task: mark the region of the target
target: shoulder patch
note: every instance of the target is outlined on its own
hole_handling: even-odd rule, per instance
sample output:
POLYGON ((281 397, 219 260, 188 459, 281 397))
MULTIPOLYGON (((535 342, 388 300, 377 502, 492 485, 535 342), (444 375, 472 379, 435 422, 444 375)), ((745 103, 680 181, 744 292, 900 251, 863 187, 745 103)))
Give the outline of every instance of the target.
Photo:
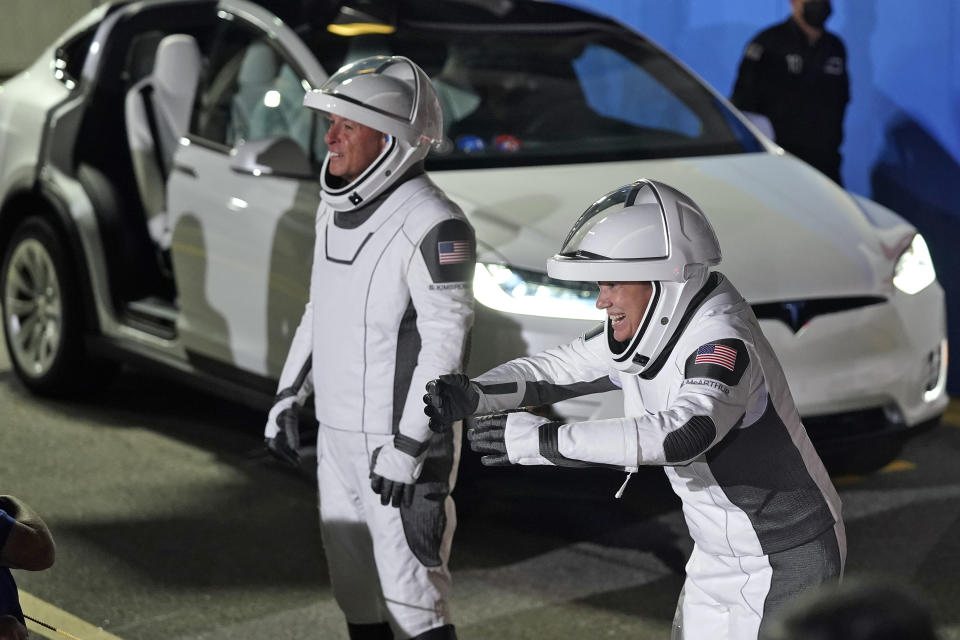
POLYGON ((452 218, 443 221, 432 228, 425 236, 420 245, 421 254, 428 269, 433 283, 472 282, 475 268, 476 248, 474 231, 467 221, 456 218, 452 218))
POLYGON ((753 61, 757 61, 761 59, 763 55, 764 49, 763 45, 756 41, 752 41, 747 47, 744 53, 745 58, 753 61))
POLYGON ((697 378, 706 378, 715 380, 730 386, 734 386, 738 384, 749 363, 749 355, 745 345, 740 339, 732 338, 725 338, 702 345, 688 357, 685 363, 684 374, 684 379, 697 378))
POLYGON ((604 330, 605 324, 601 322, 593 328, 586 332, 583 336, 584 341, 588 341, 602 334, 604 330))

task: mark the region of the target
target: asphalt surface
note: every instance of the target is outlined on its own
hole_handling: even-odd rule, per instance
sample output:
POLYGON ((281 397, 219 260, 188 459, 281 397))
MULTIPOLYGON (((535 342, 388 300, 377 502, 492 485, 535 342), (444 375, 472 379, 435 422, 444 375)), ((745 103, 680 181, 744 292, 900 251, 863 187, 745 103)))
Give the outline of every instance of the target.
MULTIPOLYGON (((262 638, 346 638, 345 628, 330 591, 318 529, 314 486, 308 474, 289 473, 264 456, 261 445, 263 414, 160 378, 127 372, 102 394, 82 401, 50 401, 32 396, 16 381, 4 352, 0 352, 0 492, 18 495, 35 507, 50 525, 59 547, 56 565, 43 573, 14 572, 35 611, 62 621, 54 625, 84 640, 106 637, 124 640, 262 638)), ((632 478, 621 501, 612 497, 624 478, 621 474, 550 469, 483 470, 467 451, 457 489, 459 520, 451 565, 454 576, 454 614, 461 639, 667 637, 690 546, 676 500, 658 469, 645 470, 632 478)), ((960 638, 960 411, 954 408, 943 425, 913 434, 900 451, 878 446, 863 449, 892 459, 884 469, 867 474, 834 476, 844 502, 848 539, 847 577, 897 582, 915 591, 934 615, 944 639, 960 638)), ((45 630, 46 637, 65 637, 45 630)))

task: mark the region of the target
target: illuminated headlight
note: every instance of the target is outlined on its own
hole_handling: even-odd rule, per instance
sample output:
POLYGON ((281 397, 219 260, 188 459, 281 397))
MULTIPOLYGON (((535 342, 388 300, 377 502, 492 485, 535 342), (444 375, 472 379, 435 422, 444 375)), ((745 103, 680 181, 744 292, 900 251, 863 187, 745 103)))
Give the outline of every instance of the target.
POLYGON ((932 260, 925 241, 920 234, 916 234, 911 243, 897 261, 894 272, 893 283, 896 288, 908 294, 915 294, 934 282, 936 276, 932 260))
POLYGON ((592 320, 602 321, 606 314, 595 307, 597 287, 588 283, 572 282, 554 280, 543 274, 497 264, 477 263, 473 287, 476 300, 487 307, 504 312, 558 318, 592 320))

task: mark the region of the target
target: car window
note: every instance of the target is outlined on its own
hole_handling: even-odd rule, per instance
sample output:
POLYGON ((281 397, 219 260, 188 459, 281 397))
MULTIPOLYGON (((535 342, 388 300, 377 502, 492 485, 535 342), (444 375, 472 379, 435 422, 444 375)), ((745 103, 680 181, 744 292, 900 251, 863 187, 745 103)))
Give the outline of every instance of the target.
POLYGON ((68 89, 73 89, 79 81, 84 63, 96 30, 92 27, 74 37, 68 42, 57 48, 54 61, 54 77, 64 83, 68 89))
POLYGON ((591 44, 585 47, 583 53, 572 62, 577 79, 582 87, 588 104, 597 114, 627 122, 635 126, 651 128, 672 132, 690 138, 696 138, 702 131, 702 122, 690 108, 645 69, 635 64, 618 52, 602 46, 591 44))
POLYGON ((209 62, 207 75, 201 84, 192 119, 191 134, 226 148, 232 148, 242 141, 252 141, 270 137, 290 137, 315 160, 325 154, 318 118, 302 106, 302 100, 308 86, 290 61, 267 40, 250 29, 230 25, 209 62))
POLYGON ((342 36, 340 46, 329 46, 330 34, 305 35, 306 42, 327 68, 350 61, 359 52, 404 55, 414 60, 431 76, 444 114, 445 149, 428 157, 428 168, 435 169, 544 164, 707 155, 761 151, 761 145, 720 100, 679 64, 640 36, 608 25, 570 24, 511 24, 507 30, 501 25, 409 22, 390 35, 342 36), (334 62, 329 51, 345 52, 334 62))

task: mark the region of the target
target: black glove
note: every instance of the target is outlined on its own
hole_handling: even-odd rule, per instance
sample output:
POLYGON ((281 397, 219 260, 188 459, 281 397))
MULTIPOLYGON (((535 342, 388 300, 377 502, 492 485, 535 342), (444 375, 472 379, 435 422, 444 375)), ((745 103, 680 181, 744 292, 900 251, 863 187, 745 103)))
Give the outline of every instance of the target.
POLYGON ((269 414, 273 419, 273 425, 268 421, 266 433, 272 435, 266 435, 265 442, 268 452, 284 464, 299 469, 300 465, 299 449, 300 445, 299 420, 296 406, 291 398, 287 401, 280 401, 269 414))
POLYGON ((472 415, 477 409, 480 398, 480 394, 475 383, 471 382, 467 376, 462 374, 445 374, 427 383, 426 388, 427 393, 423 398, 425 404, 424 413, 430 417, 429 426, 432 430, 439 433, 444 431, 454 422, 472 415))
POLYGON ((545 453, 541 451, 541 431, 546 434, 555 433, 562 424, 524 411, 510 413, 491 415, 468 421, 467 435, 472 450, 483 455, 481 461, 484 466, 538 465, 584 466, 576 461, 571 465, 561 462, 562 456, 551 454, 549 450, 545 453))
POLYGON ((481 418, 476 420, 469 420, 467 434, 471 450, 480 454, 485 454, 480 460, 484 466, 508 466, 512 464, 508 457, 505 439, 506 414, 499 414, 481 418))

